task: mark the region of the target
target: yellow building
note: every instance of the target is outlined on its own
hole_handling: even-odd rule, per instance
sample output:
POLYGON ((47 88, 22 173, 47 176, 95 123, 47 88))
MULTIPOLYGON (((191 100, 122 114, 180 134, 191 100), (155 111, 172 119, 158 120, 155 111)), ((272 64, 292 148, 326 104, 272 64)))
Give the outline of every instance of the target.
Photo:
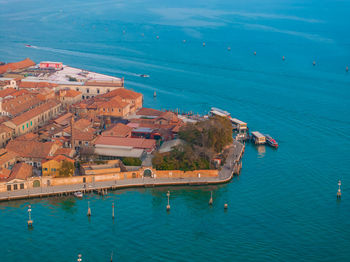
MULTIPOLYGON (((66 161, 70 162, 74 164, 74 160, 63 155, 58 155, 54 157, 53 158, 42 163, 42 175, 45 176, 58 176, 59 174, 59 170, 61 169, 62 165, 63 162, 66 161)), ((74 172, 74 168, 70 175, 71 176, 73 176, 74 172)))

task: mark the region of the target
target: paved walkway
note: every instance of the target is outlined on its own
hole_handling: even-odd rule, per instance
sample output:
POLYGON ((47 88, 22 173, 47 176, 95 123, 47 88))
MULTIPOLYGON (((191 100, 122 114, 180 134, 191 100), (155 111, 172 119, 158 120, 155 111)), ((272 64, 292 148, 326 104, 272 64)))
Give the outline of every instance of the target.
POLYGON ((244 147, 241 143, 235 141, 232 147, 231 147, 225 164, 220 171, 218 177, 206 178, 155 178, 147 178, 129 179, 109 181, 91 183, 89 184, 80 184, 57 186, 42 187, 12 191, 0 193, 0 201, 4 201, 14 199, 18 199, 40 197, 51 195, 58 195, 76 192, 76 191, 110 189, 118 189, 132 187, 153 187, 158 186, 181 185, 203 185, 225 183, 231 180, 234 174, 233 173, 235 164, 240 161, 244 147))

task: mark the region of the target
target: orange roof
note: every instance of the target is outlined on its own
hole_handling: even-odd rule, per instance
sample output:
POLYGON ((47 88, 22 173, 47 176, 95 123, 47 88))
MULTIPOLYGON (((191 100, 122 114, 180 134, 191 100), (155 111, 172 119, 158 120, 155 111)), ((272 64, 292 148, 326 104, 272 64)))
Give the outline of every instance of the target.
POLYGON ((56 156, 57 155, 65 155, 71 157, 74 155, 75 150, 71 148, 59 148, 55 153, 54 155, 56 156))
POLYGON ((28 58, 25 59, 25 60, 17 62, 5 64, 5 65, 0 66, 0 74, 1 74, 5 73, 9 71, 13 71, 19 69, 28 68, 26 67, 34 66, 35 64, 35 62, 34 62, 28 58))
POLYGON ((120 88, 104 94, 100 96, 106 98, 110 97, 109 98, 117 96, 121 97, 123 99, 136 99, 143 96, 141 95, 143 94, 135 92, 124 88, 120 88))
POLYGON ((32 172, 33 168, 32 166, 23 162, 21 162, 15 164, 11 171, 11 173, 7 181, 12 181, 10 180, 17 179, 26 180, 27 178, 32 176, 32 172))
POLYGON ((142 108, 136 112, 136 115, 151 116, 159 116, 164 112, 155 109, 149 108, 142 108))
POLYGON ((83 118, 82 118, 77 121, 73 123, 73 127, 76 129, 81 130, 83 130, 87 128, 92 126, 92 122, 87 119, 83 118))
POLYGON ((40 104, 42 102, 41 101, 31 94, 25 94, 20 96, 19 96, 9 99, 4 100, 2 104, 2 109, 7 112, 13 117, 18 115, 40 104))
POLYGON ((123 102, 121 98, 119 97, 114 97, 108 101, 100 102, 96 102, 97 108, 124 108, 129 105, 127 102, 123 102))
POLYGON ((10 170, 6 168, 1 168, 0 171, 0 181, 6 179, 10 176, 11 170, 10 170))
POLYGON ((128 126, 121 123, 117 123, 117 124, 102 133, 102 136, 106 136, 121 137, 126 137, 130 134, 133 129, 133 128, 128 126))
POLYGON ((69 122, 71 117, 72 117, 72 114, 71 113, 67 113, 55 119, 54 122, 58 124, 62 124, 63 122, 63 124, 69 122))
POLYGON ((74 90, 68 89, 70 90, 61 90, 59 93, 61 97, 74 97, 78 96, 82 94, 82 92, 74 90))
POLYGON ((42 162, 43 163, 53 160, 58 162, 67 161, 74 163, 75 161, 72 159, 64 155, 57 155, 53 157, 42 162))
POLYGON ((99 136, 95 142, 94 144, 96 145, 98 144, 102 145, 121 146, 130 147, 142 149, 154 149, 156 145, 156 140, 152 139, 134 138, 123 138, 117 137, 103 136, 99 136))
POLYGON ((21 81, 19 85, 20 88, 43 88, 47 87, 50 88, 57 87, 58 85, 54 83, 44 82, 37 82, 25 81, 21 81))
POLYGON ((55 142, 38 142, 40 141, 19 140, 15 140, 9 141, 8 145, 6 146, 6 150, 12 151, 19 155, 20 157, 33 158, 42 158, 44 159, 48 157, 50 153, 53 149, 55 142))
POLYGON ((61 103, 54 100, 49 100, 49 101, 34 108, 16 117, 11 120, 15 125, 19 125, 26 122, 27 121, 42 113, 47 111, 53 107, 54 107, 61 103))
POLYGON ((28 133, 24 135, 20 136, 15 139, 18 141, 32 141, 37 139, 38 138, 38 134, 34 134, 33 132, 29 133, 28 133))
POLYGON ((0 90, 0 97, 4 98, 5 97, 11 95, 17 91, 16 89, 12 88, 7 88, 3 90, 0 90))
POLYGON ((0 165, 2 165, 10 161, 11 160, 13 160, 17 158, 17 154, 15 152, 9 151, 5 149, 0 149, 0 165))

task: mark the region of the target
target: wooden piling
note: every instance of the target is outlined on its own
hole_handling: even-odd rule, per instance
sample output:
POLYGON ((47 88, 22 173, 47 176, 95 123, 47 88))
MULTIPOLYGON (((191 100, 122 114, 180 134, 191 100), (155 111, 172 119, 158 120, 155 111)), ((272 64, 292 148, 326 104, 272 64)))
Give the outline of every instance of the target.
POLYGON ((91 215, 90 203, 88 200, 88 207, 87 216, 90 217, 91 215))
POLYGON ((212 205, 213 203, 212 190, 211 192, 211 196, 209 200, 209 205, 212 205))

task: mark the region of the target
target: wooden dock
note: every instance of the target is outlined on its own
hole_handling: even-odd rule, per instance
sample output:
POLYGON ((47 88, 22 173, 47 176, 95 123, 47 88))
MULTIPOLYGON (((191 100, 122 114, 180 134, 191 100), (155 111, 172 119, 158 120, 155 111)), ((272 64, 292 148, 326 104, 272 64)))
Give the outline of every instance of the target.
POLYGON ((144 187, 145 188, 165 186, 192 186, 209 185, 227 183, 232 179, 234 175, 238 175, 242 167, 242 158, 244 153, 245 145, 237 141, 234 141, 232 146, 229 151, 229 154, 224 165, 221 169, 218 177, 206 178, 141 178, 118 180, 113 181, 95 182, 92 184, 83 184, 85 183, 70 185, 56 186, 42 187, 4 192, 0 193, 0 201, 6 201, 20 199, 39 198, 53 196, 66 196, 71 195, 78 191, 85 193, 95 193, 103 196, 107 194, 109 190, 114 190, 128 188, 144 187))

